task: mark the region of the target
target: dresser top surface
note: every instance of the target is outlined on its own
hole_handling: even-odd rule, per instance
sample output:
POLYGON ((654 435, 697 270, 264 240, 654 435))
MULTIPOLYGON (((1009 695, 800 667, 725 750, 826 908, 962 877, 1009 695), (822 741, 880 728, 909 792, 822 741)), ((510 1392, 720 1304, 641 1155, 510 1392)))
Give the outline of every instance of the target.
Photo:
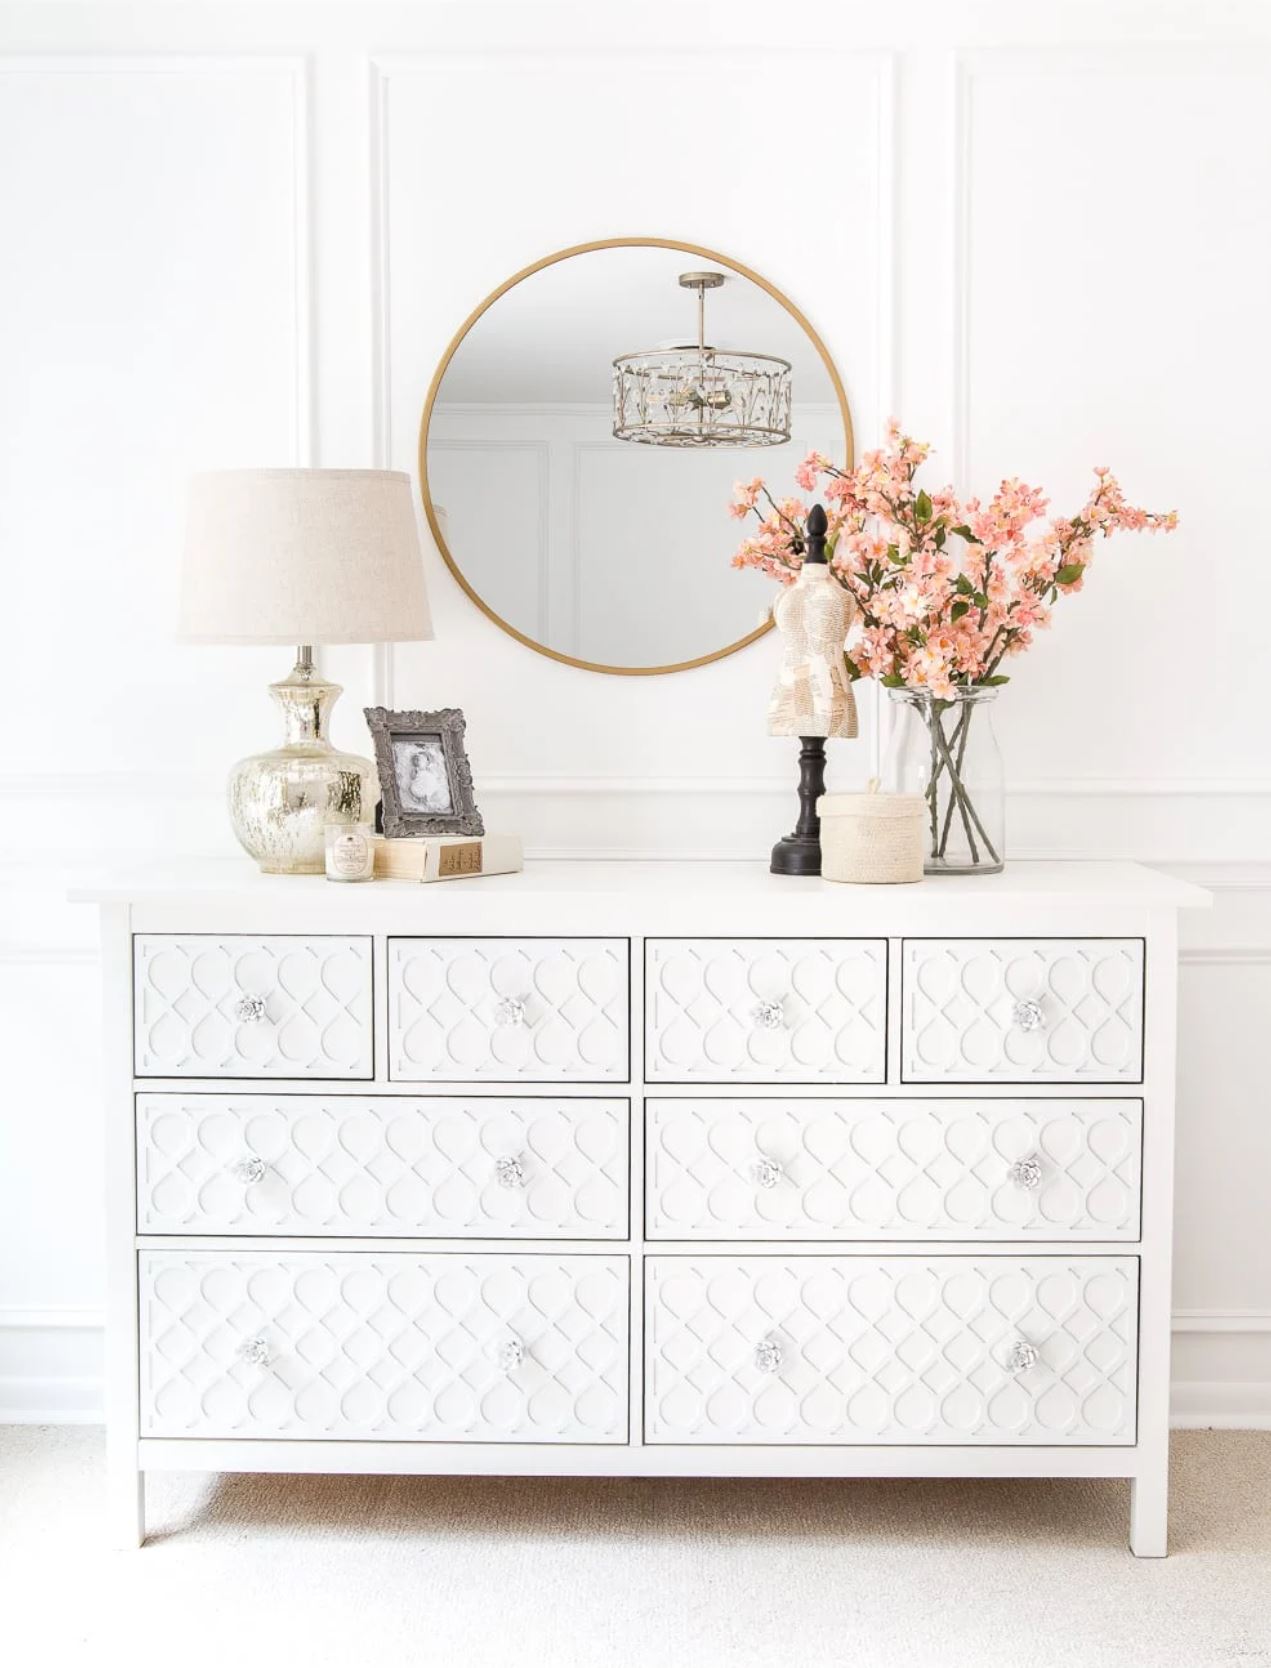
POLYGON ((683 901, 745 904, 787 902, 804 918, 810 911, 823 915, 825 928, 849 931, 854 917, 888 912, 914 922, 926 913, 978 904, 993 912, 1074 906, 1130 909, 1203 907, 1211 901, 1209 892, 1142 865, 1125 862, 1015 862, 995 876, 940 876, 912 885, 884 886, 849 885, 812 878, 773 876, 762 861, 528 861, 523 873, 482 877, 464 883, 384 880, 352 885, 329 884, 322 876, 271 876, 258 873, 246 859, 225 858, 149 864, 144 870, 105 872, 71 891, 71 901, 105 904, 213 904, 219 902, 301 905, 317 913, 334 909, 386 913, 401 918, 404 908, 450 913, 461 900, 490 904, 515 900, 603 899, 626 903, 683 901))

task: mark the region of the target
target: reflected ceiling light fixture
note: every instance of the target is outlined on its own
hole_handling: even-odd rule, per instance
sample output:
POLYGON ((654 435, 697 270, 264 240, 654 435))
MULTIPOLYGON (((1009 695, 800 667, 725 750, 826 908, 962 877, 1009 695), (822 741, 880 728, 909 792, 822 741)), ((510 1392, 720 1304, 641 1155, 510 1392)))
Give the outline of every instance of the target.
POLYGON ((678 344, 621 355, 613 360, 614 438, 638 443, 674 447, 766 447, 789 442, 791 434, 791 366, 788 361, 769 354, 721 350, 707 344, 705 333, 705 292, 724 285, 725 275, 715 270, 681 273, 678 284, 698 292, 698 331, 696 344, 678 344))

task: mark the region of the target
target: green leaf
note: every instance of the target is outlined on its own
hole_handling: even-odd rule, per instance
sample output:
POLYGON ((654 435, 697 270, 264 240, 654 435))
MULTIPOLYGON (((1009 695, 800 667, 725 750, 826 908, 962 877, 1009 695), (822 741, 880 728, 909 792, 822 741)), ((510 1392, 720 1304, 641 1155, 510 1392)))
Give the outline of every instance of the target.
POLYGON ((968 542, 978 544, 981 542, 971 531, 968 525, 964 524, 960 524, 952 528, 953 532, 968 542))
POLYGON ((897 544, 889 544, 887 547, 887 556, 892 563, 898 563, 900 559, 899 548, 897 544))
POLYGON ((905 681, 903 677, 898 674, 888 674, 883 676, 880 681, 885 687, 894 688, 901 688, 905 686, 905 681))
POLYGON ((919 492, 915 501, 915 514, 918 521, 924 523, 930 521, 933 509, 932 502, 928 494, 924 490, 919 492))
POLYGON ((953 604, 950 614, 951 620, 955 622, 963 617, 969 612, 970 604, 964 600, 959 600, 953 604))
POLYGON ((846 653, 844 656, 844 663, 850 680, 855 681, 860 680, 863 676, 861 669, 846 653))
POLYGON ((1008 675, 997 674, 981 680, 981 686, 988 687, 993 687, 1002 685, 1007 683, 1011 680, 1008 675))
POLYGON ((1066 585, 1075 582, 1084 571, 1084 564, 1078 563, 1069 563, 1059 568, 1054 576, 1054 583, 1061 585, 1066 585))
POLYGON ((971 596, 974 591, 973 583, 964 575, 959 575, 955 584, 955 589, 961 596, 971 596))
POLYGON ((989 599, 985 593, 978 591, 973 594, 972 600, 979 609, 987 609, 989 605, 989 599))

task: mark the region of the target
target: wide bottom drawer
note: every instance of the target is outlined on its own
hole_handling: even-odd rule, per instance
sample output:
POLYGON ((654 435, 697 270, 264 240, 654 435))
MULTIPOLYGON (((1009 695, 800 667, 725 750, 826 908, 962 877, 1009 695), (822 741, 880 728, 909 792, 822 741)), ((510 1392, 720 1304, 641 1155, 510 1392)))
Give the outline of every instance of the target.
POLYGON ((1010 1256, 862 1256, 660 1256, 647 1260, 645 1440, 652 1443, 1129 1445, 1135 1441, 1138 1263, 1134 1257, 1010 1256))
POLYGON ((595 1255, 503 1254, 254 1253, 166 1251, 139 1253, 141 1428, 142 1436, 619 1443, 628 1441, 628 1259, 595 1255))

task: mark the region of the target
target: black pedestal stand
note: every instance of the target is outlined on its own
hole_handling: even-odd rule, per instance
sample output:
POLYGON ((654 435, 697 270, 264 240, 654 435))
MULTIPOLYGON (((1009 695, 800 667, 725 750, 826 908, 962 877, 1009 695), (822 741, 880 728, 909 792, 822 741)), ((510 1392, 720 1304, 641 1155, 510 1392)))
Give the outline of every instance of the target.
MULTIPOLYGON (((824 737, 801 736, 799 759, 799 817, 794 831, 776 844, 772 851, 770 871, 775 874, 820 876, 821 871, 820 822, 816 812, 817 801, 824 791, 826 759, 824 737)), ((824 564, 826 560, 827 517, 822 506, 816 503, 809 512, 805 530, 804 565, 824 564)))
POLYGON ((825 739, 821 737, 801 737, 799 759, 799 816, 794 831, 778 842, 772 849, 770 872, 775 874, 819 876, 821 872, 820 821, 816 813, 816 803, 824 791, 826 762, 825 739))

